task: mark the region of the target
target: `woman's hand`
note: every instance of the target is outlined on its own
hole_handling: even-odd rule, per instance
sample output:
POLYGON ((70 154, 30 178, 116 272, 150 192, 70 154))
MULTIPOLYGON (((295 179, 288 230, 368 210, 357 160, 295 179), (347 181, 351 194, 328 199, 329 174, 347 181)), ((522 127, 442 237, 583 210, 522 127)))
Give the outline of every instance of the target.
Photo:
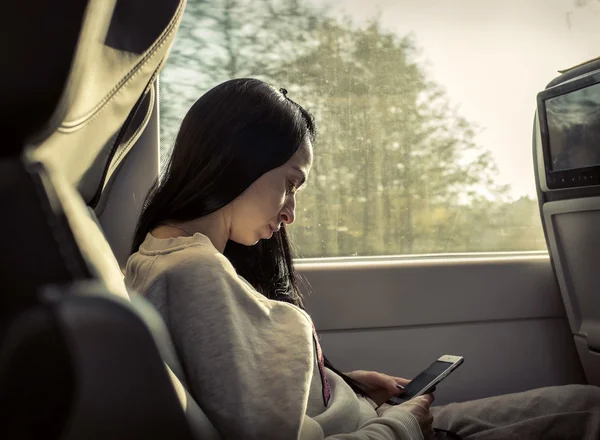
POLYGON ((400 405, 394 406, 384 405, 378 409, 378 415, 383 416, 387 411, 402 410, 408 412, 416 418, 423 433, 425 440, 433 439, 434 435, 433 425, 433 417, 430 412, 430 406, 434 399, 433 394, 428 394, 416 397, 400 405))
POLYGON ((410 381, 403 378, 390 376, 385 374, 372 371, 356 370, 345 375, 358 382, 362 385, 364 390, 373 401, 378 405, 380 405, 387 401, 390 397, 399 395, 404 392, 403 389, 410 381))

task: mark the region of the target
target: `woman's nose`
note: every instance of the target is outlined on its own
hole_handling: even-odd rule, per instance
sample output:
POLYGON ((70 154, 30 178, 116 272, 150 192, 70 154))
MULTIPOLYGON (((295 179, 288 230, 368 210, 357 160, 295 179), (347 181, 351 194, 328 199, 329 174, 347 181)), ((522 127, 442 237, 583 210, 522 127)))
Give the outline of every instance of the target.
POLYGON ((292 224, 295 220, 295 214, 293 208, 292 210, 286 209, 284 208, 280 215, 280 221, 288 225, 292 224))
POLYGON ((280 214, 280 221, 286 224, 292 224, 295 220, 295 197, 292 197, 290 201, 285 205, 280 214))

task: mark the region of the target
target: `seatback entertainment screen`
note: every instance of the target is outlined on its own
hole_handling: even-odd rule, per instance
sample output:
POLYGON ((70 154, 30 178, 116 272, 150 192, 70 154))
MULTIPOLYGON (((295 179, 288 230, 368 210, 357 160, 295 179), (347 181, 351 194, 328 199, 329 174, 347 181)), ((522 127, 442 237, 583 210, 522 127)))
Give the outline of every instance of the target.
POLYGON ((544 101, 546 113, 551 171, 557 171, 577 169, 600 165, 600 82, 562 95, 549 98, 544 101))

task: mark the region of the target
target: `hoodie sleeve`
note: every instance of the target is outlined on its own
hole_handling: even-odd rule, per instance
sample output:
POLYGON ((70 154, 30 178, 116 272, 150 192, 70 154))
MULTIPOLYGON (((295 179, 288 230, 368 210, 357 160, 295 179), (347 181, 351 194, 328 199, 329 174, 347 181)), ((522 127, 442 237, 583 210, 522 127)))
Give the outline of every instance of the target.
MULTIPOLYGON (((288 439, 319 440, 325 438, 318 422, 305 415, 313 372, 316 367, 312 331, 312 323, 306 314, 293 305, 267 299, 240 279, 227 259, 217 251, 207 256, 206 249, 190 248, 180 253, 180 260, 166 272, 168 326, 193 396, 224 439, 288 439)), ((422 440, 418 422, 409 413, 397 411, 368 421, 355 433, 332 436, 327 439, 391 439, 422 440)))

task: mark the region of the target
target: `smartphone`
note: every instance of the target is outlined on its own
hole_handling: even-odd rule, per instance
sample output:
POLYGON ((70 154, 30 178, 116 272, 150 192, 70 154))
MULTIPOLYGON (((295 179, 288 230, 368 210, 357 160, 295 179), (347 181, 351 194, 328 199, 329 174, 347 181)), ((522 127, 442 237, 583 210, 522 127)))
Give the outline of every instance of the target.
POLYGON ((464 362, 463 356, 448 355, 444 355, 413 379, 405 388, 405 392, 399 396, 392 397, 387 403, 397 405, 405 402, 413 398, 430 392, 444 379, 464 362))

